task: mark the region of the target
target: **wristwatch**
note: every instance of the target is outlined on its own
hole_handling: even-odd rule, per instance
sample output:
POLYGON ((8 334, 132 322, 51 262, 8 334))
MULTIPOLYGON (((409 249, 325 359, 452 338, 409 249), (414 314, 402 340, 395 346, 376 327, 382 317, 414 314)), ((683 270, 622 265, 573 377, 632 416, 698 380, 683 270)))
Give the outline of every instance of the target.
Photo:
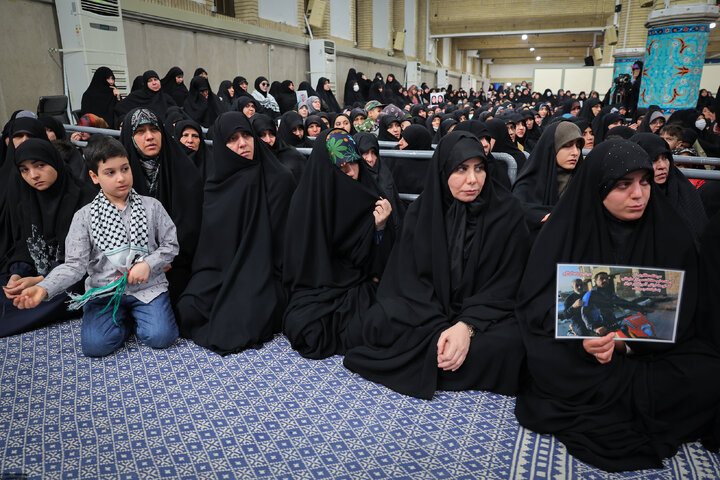
POLYGON ((476 330, 477 329, 473 326, 468 324, 467 325, 469 332, 469 336, 471 339, 475 336, 476 330))

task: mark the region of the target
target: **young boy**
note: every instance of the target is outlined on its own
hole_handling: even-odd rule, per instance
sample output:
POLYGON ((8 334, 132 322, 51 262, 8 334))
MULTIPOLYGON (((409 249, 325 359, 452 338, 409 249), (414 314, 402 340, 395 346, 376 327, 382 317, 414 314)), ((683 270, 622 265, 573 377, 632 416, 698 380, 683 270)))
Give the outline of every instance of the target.
POLYGON ((154 348, 163 348, 172 344, 178 336, 178 330, 169 299, 168 286, 164 270, 177 254, 179 249, 175 226, 159 201, 149 197, 139 195, 132 189, 133 178, 126 150, 120 142, 110 137, 104 137, 96 141, 87 159, 90 178, 102 188, 92 202, 76 212, 66 238, 65 263, 55 267, 39 284, 25 289, 13 302, 19 308, 34 308, 43 300, 52 298, 80 280, 87 273, 86 294, 76 301, 76 309, 84 302, 81 329, 81 341, 83 353, 88 356, 105 356, 119 348, 129 336, 134 319, 134 331, 142 342, 154 348), (126 286, 122 280, 123 275, 127 281, 126 286))

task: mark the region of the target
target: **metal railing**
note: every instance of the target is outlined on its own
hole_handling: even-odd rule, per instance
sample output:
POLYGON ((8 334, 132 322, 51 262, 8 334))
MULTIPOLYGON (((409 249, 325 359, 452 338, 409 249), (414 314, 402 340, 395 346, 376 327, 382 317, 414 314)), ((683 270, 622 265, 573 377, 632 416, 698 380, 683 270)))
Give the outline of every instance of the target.
MULTIPOLYGON (((424 159, 431 159, 435 151, 413 151, 381 148, 379 155, 385 157, 424 159)), ((692 179, 720 180, 720 170, 714 170, 679 168, 687 178, 692 179)), ((710 157, 673 156, 675 163, 716 166, 720 166, 720 158, 710 157)), ((116 137, 120 136, 120 130, 105 129, 64 124, 64 128, 68 131, 110 135, 116 137)), ((515 159, 509 154, 498 152, 492 152, 493 157, 506 163, 508 167, 508 173, 511 183, 514 183, 517 177, 517 165, 515 159)), ((379 146, 393 148, 397 146, 396 142, 379 141, 379 146)), ((308 157, 312 151, 312 148, 296 148, 300 153, 308 157)), ((413 200, 417 198, 417 194, 399 194, 405 200, 413 200)), ((79 141, 72 141, 76 145, 82 147, 87 146, 87 142, 79 141)), ((204 140, 207 145, 212 146, 213 140, 204 140)), ((583 154, 587 155, 591 150, 583 149, 583 154)), ((529 153, 524 152, 527 158, 529 153)), ((307 137, 313 140, 314 137, 307 137)))

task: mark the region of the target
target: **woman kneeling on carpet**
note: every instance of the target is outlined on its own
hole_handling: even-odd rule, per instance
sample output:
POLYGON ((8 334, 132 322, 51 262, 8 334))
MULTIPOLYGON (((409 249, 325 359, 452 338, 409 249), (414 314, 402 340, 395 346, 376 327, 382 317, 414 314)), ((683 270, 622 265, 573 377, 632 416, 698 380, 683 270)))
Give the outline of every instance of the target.
POLYGON ((66 240, 65 262, 57 266, 38 284, 25 289, 14 300, 14 305, 21 309, 37 307, 45 298, 51 299, 79 281, 87 274, 85 296, 73 295, 70 308, 77 309, 82 306, 84 310, 81 328, 81 341, 83 353, 88 356, 105 356, 119 348, 134 329, 141 342, 154 348, 164 348, 173 343, 179 334, 169 299, 168 283, 163 270, 173 261, 179 250, 175 226, 160 202, 152 198, 137 194, 133 188, 133 177, 127 152, 121 143, 109 136, 95 142, 88 160, 92 181, 102 189, 93 200, 74 215, 66 240))
POLYGON ((716 381, 720 367, 720 353, 706 339, 717 338, 718 327, 717 316, 696 316, 698 281, 698 260, 692 233, 676 210, 653 182, 653 166, 648 155, 638 144, 625 140, 607 140, 592 150, 541 230, 533 247, 518 294, 518 318, 527 350, 528 365, 532 378, 517 397, 516 415, 521 425, 541 433, 555 434, 578 459, 608 471, 662 468, 664 458, 674 455, 681 443, 702 439, 707 448, 716 449, 720 438, 720 384, 716 381), (555 339, 557 293, 556 268, 557 264, 641 266, 685 271, 675 343, 654 343, 615 340, 613 332, 601 337, 572 340, 555 339))
POLYGON ((408 209, 397 245, 393 250, 378 291, 378 303, 362 317, 364 345, 348 350, 344 362, 346 367, 370 380, 381 383, 403 394, 428 399, 438 390, 480 389, 511 395, 517 392, 525 357, 519 330, 514 316, 515 296, 529 251, 529 239, 521 203, 495 181, 494 163, 487 161, 482 143, 469 132, 450 132, 440 142, 430 164, 423 192, 408 209))

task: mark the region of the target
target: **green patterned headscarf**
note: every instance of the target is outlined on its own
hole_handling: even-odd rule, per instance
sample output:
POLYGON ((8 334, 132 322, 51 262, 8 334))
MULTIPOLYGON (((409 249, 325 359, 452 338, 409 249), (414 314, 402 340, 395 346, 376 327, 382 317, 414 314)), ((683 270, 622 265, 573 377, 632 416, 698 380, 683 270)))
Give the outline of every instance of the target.
POLYGON ((353 138, 349 133, 342 129, 337 128, 330 131, 327 136, 326 141, 326 146, 331 160, 336 167, 341 167, 348 163, 357 162, 361 157, 356 144, 353 138))

